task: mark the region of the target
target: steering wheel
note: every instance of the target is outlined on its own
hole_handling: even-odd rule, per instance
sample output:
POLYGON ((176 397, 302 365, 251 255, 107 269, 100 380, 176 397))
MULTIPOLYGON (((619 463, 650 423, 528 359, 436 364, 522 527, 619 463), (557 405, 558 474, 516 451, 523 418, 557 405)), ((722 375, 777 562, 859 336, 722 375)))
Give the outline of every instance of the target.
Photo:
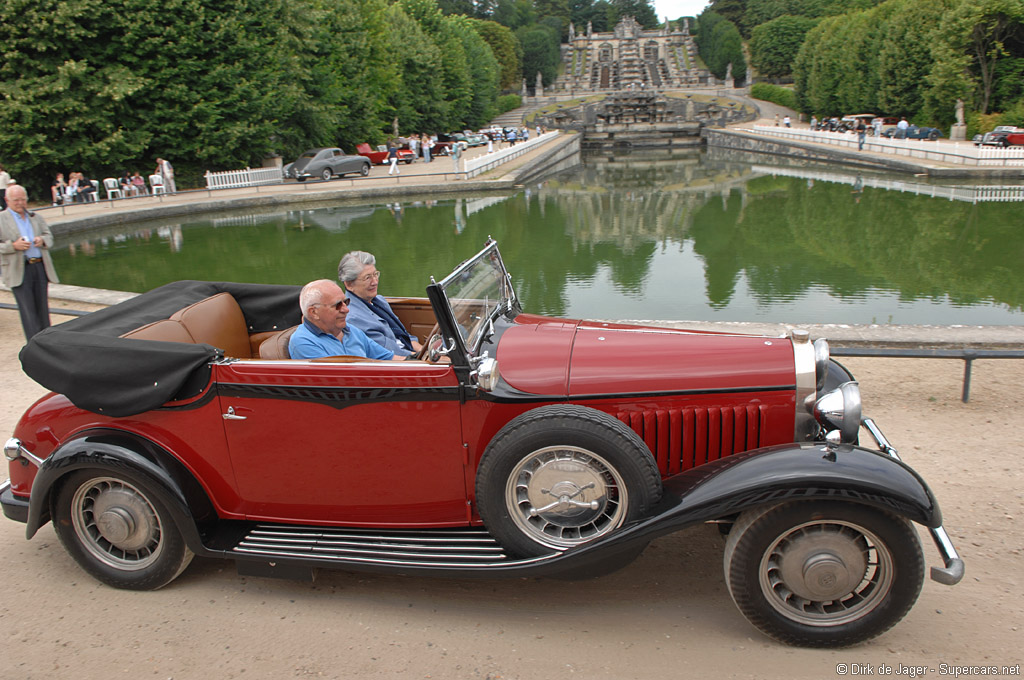
POLYGON ((435 323, 429 334, 426 336, 426 340, 421 347, 420 351, 416 355, 416 359, 419 360, 429 361, 430 348, 441 345, 442 339, 439 333, 439 324, 435 323))

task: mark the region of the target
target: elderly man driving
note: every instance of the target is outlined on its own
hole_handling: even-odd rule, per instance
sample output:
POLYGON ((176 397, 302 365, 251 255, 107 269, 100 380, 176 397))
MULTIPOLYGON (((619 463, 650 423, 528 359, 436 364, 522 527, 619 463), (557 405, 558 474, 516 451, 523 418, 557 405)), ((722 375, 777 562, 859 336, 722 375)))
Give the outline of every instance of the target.
POLYGON ((349 323, 363 331, 369 338, 399 356, 416 355, 421 349, 421 345, 414 336, 409 333, 385 299, 377 293, 380 273, 375 266, 375 257, 370 253, 363 251, 351 251, 341 258, 338 268, 339 279, 344 285, 350 296, 349 323))
POLYGON ((353 355, 376 359, 401 361, 411 357, 397 356, 391 351, 372 341, 361 330, 347 324, 349 297, 336 282, 325 279, 308 283, 300 292, 299 303, 303 318, 302 323, 291 336, 288 349, 291 359, 307 359, 341 355, 353 355))

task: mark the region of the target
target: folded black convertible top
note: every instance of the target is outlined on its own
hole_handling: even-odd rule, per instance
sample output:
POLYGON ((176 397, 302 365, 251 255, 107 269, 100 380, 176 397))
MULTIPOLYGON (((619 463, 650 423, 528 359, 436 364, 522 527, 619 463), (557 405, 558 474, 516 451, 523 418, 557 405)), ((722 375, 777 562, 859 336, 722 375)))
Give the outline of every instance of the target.
POLYGON ((121 303, 46 329, 33 337, 20 353, 23 370, 41 385, 66 396, 79 408, 116 417, 129 416, 156 408, 173 399, 194 396, 208 383, 210 370, 209 363, 222 353, 210 345, 127 339, 119 336, 146 324, 168 318, 181 308, 221 292, 231 293, 240 306, 250 333, 284 329, 301 322, 298 300, 300 286, 191 281, 178 281, 158 288, 121 303))

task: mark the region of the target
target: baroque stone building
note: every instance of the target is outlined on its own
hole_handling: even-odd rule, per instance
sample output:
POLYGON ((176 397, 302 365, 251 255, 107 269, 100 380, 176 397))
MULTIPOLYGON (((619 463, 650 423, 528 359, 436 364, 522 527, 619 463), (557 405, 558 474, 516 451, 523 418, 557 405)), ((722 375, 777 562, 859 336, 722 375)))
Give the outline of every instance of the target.
POLYGON ((570 25, 569 43, 562 46, 565 71, 555 82, 555 89, 565 91, 618 91, 642 88, 675 88, 708 84, 713 84, 710 72, 697 64, 697 49, 685 20, 681 27, 666 21, 664 26, 654 30, 643 30, 634 17, 628 16, 622 19, 611 33, 594 33, 588 23, 586 33, 577 34, 574 26, 570 25))

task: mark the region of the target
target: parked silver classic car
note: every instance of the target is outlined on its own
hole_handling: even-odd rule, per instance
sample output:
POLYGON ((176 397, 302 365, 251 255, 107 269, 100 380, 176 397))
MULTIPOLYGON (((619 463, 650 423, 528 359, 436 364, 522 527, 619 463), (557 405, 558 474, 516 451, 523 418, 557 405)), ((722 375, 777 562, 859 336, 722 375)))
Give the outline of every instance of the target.
POLYGON ((368 175, 370 170, 370 160, 362 156, 345 154, 339 147, 316 148, 305 151, 290 167, 289 174, 301 182, 311 177, 318 177, 324 180, 329 180, 334 176, 344 176, 345 174, 358 173, 364 176, 368 175))

